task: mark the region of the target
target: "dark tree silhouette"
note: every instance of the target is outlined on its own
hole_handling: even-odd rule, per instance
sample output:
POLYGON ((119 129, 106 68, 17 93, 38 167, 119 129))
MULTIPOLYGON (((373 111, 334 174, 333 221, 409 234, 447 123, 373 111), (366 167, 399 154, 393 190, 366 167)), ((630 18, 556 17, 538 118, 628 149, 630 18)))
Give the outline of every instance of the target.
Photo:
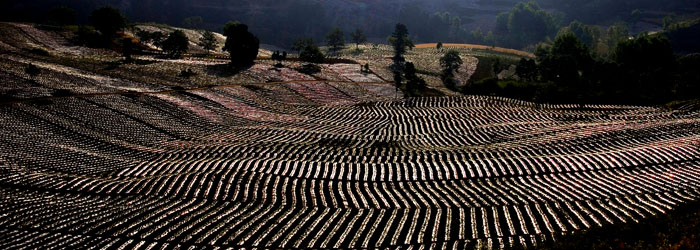
POLYGON ((167 39, 162 42, 162 49, 167 53, 169 57, 174 58, 179 58, 183 53, 187 52, 189 46, 189 42, 186 36, 181 30, 176 30, 170 34, 167 39))
POLYGON ((287 52, 274 51, 270 58, 275 61, 276 61, 275 67, 282 67, 283 65, 282 63, 285 59, 286 61, 287 53, 287 52))
POLYGON ((313 63, 321 63, 323 62, 325 57, 318 47, 318 46, 313 43, 309 44, 307 44, 305 48, 302 49, 299 55, 299 58, 303 61, 313 63))
POLYGON ((345 40, 343 31, 339 28, 335 28, 329 32, 326 36, 326 42, 329 48, 329 52, 334 56, 337 56, 338 52, 344 48, 345 44, 345 40))
POLYGON ((393 56, 394 63, 394 67, 402 68, 405 61, 404 55, 408 49, 412 49, 414 46, 413 42, 408 38, 409 33, 407 27, 403 24, 397 24, 394 32, 388 39, 389 44, 393 45, 394 51, 394 58, 393 56))
POLYGON ((224 34, 227 38, 223 50, 229 52, 231 60, 231 65, 238 67, 248 66, 253 64, 258 54, 259 46, 259 39, 249 31, 247 25, 236 22, 228 22, 223 29, 224 34))
POLYGON ((423 89, 426 85, 426 84, 425 80, 417 76, 417 71, 414 64, 410 62, 406 63, 405 71, 406 85, 406 89, 409 94, 413 96, 417 96, 421 89, 423 89))
POLYGON ((90 23, 100 32, 105 39, 110 39, 114 37, 117 32, 127 27, 128 23, 128 19, 117 9, 112 7, 103 7, 92 12, 89 18, 90 23))
POLYGON ((572 87, 579 91, 584 91, 585 83, 591 72, 594 61, 587 46, 575 35, 569 32, 566 32, 557 36, 554 43, 548 51, 539 52, 538 59, 540 62, 540 70, 543 80, 556 83, 561 86, 572 87))
POLYGON ((641 34, 637 38, 630 40, 624 40, 619 43, 614 50, 612 57, 613 61, 617 63, 625 74, 627 86, 625 88, 635 92, 640 96, 651 99, 662 99, 666 96, 671 94, 671 90, 670 86, 673 80, 676 69, 677 61, 671 45, 669 41, 665 36, 641 34))
POLYGON ((151 40, 154 46, 158 47, 162 47, 163 42, 166 38, 166 36, 164 33, 155 31, 157 32, 152 32, 150 36, 151 38, 151 40))
POLYGON ((458 72, 459 67, 463 64, 463 61, 460 56, 458 51, 454 50, 448 50, 440 59, 440 64, 444 72, 445 71, 454 72, 458 72))
POLYGON ((292 47, 292 50, 299 52, 299 53, 310 44, 315 44, 313 40, 313 38, 303 38, 301 39, 297 39, 294 43, 292 47))
POLYGON ((403 84, 403 79, 402 72, 400 71, 395 71, 397 70, 393 71, 393 75, 395 87, 397 89, 397 93, 398 93, 398 89, 400 89, 403 84))
POLYGON ((121 42, 122 50, 122 54, 126 62, 130 62, 132 60, 132 56, 134 48, 134 42, 132 38, 126 37, 122 38, 121 42))
POLYGON ((521 58, 517 65, 516 71, 516 75, 522 79, 522 80, 529 81, 534 81, 537 77, 538 72, 537 70, 537 66, 535 60, 531 59, 529 59, 521 58))
POLYGON ((139 30, 135 33, 141 43, 151 43, 155 46, 157 47, 161 47, 163 42, 166 37, 164 33, 156 31, 152 32, 151 32, 144 30, 139 30))
POLYGON ((364 32, 363 30, 358 28, 354 32, 350 34, 352 42, 354 42, 356 45, 356 49, 359 49, 359 44, 366 42, 367 42, 367 37, 364 32))
POLYGON ((199 40, 198 45, 202 47, 206 52, 207 55, 213 50, 216 48, 216 39, 214 33, 210 31, 203 31, 202 36, 199 40))
POLYGON ((461 58, 459 54, 456 50, 449 50, 440 59, 440 63, 442 70, 441 78, 445 86, 452 89, 455 88, 456 82, 454 78, 454 73, 458 71, 459 67, 463 64, 463 60, 461 58))
POLYGON ((408 49, 412 49, 414 46, 413 42, 408 38, 408 31, 407 27, 403 24, 396 24, 394 33, 388 38, 389 45, 390 43, 394 49, 393 65, 391 67, 394 74, 394 81, 397 88, 400 88, 402 84, 402 76, 404 69, 405 60, 404 55, 408 49))
POLYGON ((575 35, 585 44, 590 48, 594 47, 594 43, 596 42, 599 31, 594 27, 586 25, 578 21, 572 21, 569 25, 565 30, 571 32, 575 35))
POLYGON ((548 36, 556 35, 559 25, 556 17, 540 7, 535 1, 530 1, 526 2, 518 2, 509 12, 505 12, 498 15, 496 21, 496 30, 498 34, 502 35, 502 39, 506 46, 517 47, 523 47, 543 40, 548 36))
POLYGON ((689 54, 678 59, 679 64, 680 80, 679 86, 677 87, 676 92, 680 94, 680 98, 686 99, 697 98, 699 97, 700 89, 700 71, 697 69, 700 69, 700 54, 689 54))

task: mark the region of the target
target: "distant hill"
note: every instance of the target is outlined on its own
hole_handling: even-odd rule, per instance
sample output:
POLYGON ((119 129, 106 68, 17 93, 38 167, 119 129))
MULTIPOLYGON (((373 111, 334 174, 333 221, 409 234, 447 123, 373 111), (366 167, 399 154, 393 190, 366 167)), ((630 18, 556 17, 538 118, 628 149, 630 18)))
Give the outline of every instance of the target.
MULTIPOLYGON (((217 31, 229 20, 236 20, 249 24, 252 31, 267 43, 288 48, 297 38, 312 37, 322 42, 326 32, 332 28, 337 26, 348 32, 361 27, 368 35, 371 42, 384 42, 388 34, 392 32, 395 23, 400 22, 407 24, 416 42, 436 42, 441 39, 445 42, 465 42, 435 38, 430 27, 436 26, 428 21, 436 13, 449 13, 451 21, 458 19, 460 26, 470 31, 479 27, 485 33, 494 28, 496 17, 499 13, 511 9, 519 0, 500 0, 496 1, 484 0, 435 0, 427 1, 405 0, 206 0, 197 1, 177 0, 106 0, 102 1, 80 0, 5 0, 0 3, 0 21, 19 21, 42 22, 51 8, 64 5, 77 10, 79 22, 86 23, 91 10, 106 5, 111 5, 120 9, 133 21, 165 23, 176 26, 183 26, 183 20, 188 17, 197 16, 202 17, 203 22, 195 27, 217 31)), ((642 9, 642 23, 651 19, 660 20, 671 11, 685 15, 698 12, 698 1, 682 0, 671 0, 662 2, 646 0, 629 1, 607 0, 536 0, 544 9, 565 13, 564 23, 577 19, 590 24, 608 25, 617 21, 628 21, 631 11, 635 9, 642 9)), ((653 29, 660 27, 660 23, 645 24, 638 27, 653 29)))

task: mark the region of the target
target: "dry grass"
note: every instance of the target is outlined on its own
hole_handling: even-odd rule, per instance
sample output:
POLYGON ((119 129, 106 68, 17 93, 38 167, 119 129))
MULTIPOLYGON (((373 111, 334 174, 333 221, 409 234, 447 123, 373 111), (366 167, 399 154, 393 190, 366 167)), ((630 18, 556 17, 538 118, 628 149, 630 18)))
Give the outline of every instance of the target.
MULTIPOLYGON (((529 52, 512 49, 482 45, 470 44, 462 44, 448 43, 444 43, 443 46, 445 48, 468 48, 475 49, 492 51, 500 53, 511 54, 521 56, 534 58, 535 56, 534 54, 529 52)), ((419 44, 414 47, 416 48, 435 48, 437 45, 437 43, 427 43, 425 44, 419 44)))

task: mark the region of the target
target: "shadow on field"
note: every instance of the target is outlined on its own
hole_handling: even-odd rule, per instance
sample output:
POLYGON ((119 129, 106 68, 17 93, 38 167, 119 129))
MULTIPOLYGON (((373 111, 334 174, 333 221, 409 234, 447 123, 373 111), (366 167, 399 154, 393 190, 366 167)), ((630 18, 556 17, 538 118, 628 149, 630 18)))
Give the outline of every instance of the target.
POLYGON ((121 60, 117 61, 107 62, 104 68, 104 70, 114 70, 118 68, 122 65, 129 64, 133 64, 141 66, 153 64, 158 62, 159 61, 149 60, 137 59, 133 59, 131 60, 121 60))
POLYGON ((213 65, 208 65, 205 70, 207 74, 212 75, 219 77, 230 77, 238 74, 239 73, 248 69, 253 66, 240 67, 236 67, 229 64, 217 64, 213 65))

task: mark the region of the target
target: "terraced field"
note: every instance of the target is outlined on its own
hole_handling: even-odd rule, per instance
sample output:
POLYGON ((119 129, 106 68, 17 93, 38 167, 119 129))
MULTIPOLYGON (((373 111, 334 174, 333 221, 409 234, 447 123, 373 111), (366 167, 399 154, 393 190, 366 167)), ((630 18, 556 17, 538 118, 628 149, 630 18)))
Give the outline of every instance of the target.
POLYGON ((214 77, 192 62, 153 62, 152 67, 124 65, 107 71, 75 63, 73 55, 57 53, 51 58, 24 54, 19 47, 30 42, 2 42, 3 84, 19 91, 11 96, 21 99, 0 103, 0 248, 102 248, 145 249, 170 247, 191 248, 421 248, 439 249, 535 245, 562 234, 615 223, 634 223, 700 197, 700 113, 697 107, 687 106, 671 111, 653 107, 591 105, 546 105, 495 97, 471 96, 397 99, 394 87, 376 75, 355 73, 356 65, 323 65, 317 75, 303 75, 291 68, 273 69, 262 61, 236 76, 214 77), (187 81, 170 77, 168 69, 192 66, 201 76, 187 81), (36 63, 43 72, 34 78, 21 71, 29 63, 36 63), (58 87, 72 90, 68 96, 50 95, 58 87), (226 83, 219 86, 207 86, 209 79, 226 83), (159 77, 149 76, 151 72, 166 72, 159 77), (263 79, 258 84, 245 79, 263 79))
POLYGON ((698 197, 700 164, 698 111, 665 112, 645 107, 600 106, 579 107, 539 105, 492 97, 452 97, 359 103, 356 96, 374 91, 361 85, 342 90, 343 84, 297 83, 293 84, 235 87, 134 96, 123 95, 53 99, 50 103, 24 103, 2 106, 2 156, 0 218, 1 244, 31 248, 39 246, 151 247, 174 246, 321 248, 356 248, 412 246, 446 247, 484 245, 533 244, 553 235, 613 223, 632 223, 698 197))

